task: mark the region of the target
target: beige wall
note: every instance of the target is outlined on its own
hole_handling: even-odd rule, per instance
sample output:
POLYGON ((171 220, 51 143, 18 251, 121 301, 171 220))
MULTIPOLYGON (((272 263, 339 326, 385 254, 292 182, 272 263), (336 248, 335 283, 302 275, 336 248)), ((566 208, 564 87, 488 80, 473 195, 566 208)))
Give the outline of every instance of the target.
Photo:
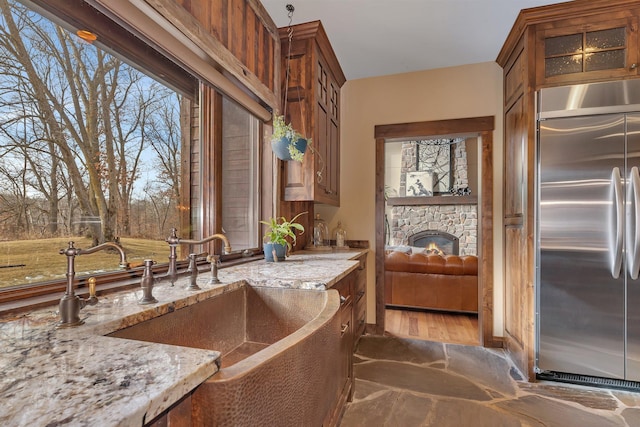
MULTIPOLYGON (((347 81, 342 90, 341 135, 341 206, 337 208, 318 204, 315 209, 329 225, 332 231, 341 220, 349 239, 369 240, 372 248, 375 244, 375 151, 374 125, 486 116, 495 116, 494 149, 494 336, 503 336, 503 300, 504 288, 502 274, 502 151, 503 139, 502 100, 502 70, 495 62, 488 62, 456 67, 347 81)), ((373 248, 368 258, 367 323, 375 323, 375 279, 374 268, 375 256, 373 248)))

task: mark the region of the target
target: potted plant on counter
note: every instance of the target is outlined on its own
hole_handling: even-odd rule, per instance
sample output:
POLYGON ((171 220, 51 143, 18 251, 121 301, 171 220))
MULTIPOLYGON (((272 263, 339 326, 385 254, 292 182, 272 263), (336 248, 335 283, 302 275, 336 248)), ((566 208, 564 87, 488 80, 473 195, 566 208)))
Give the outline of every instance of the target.
POLYGON ((273 118, 273 132, 271 140, 272 150, 279 159, 287 161, 291 159, 302 163, 304 152, 311 143, 311 139, 307 139, 293 128, 290 124, 285 123, 284 116, 278 115, 273 118))
POLYGON ((298 214, 290 220, 286 220, 284 216, 276 218, 271 218, 267 221, 259 221, 268 227, 265 233, 264 237, 263 248, 266 262, 284 261, 287 255, 287 250, 292 250, 292 245, 296 245, 296 229, 300 234, 304 233, 304 226, 295 222, 299 217, 308 212, 303 212, 298 214))

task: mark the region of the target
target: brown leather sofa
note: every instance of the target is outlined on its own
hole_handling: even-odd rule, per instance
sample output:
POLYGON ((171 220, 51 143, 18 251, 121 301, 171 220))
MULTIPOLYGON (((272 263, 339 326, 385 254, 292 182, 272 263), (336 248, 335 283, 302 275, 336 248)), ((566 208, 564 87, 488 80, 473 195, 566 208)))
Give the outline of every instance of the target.
POLYGON ((417 253, 408 254, 400 251, 390 251, 385 253, 385 302, 387 306, 396 307, 404 307, 448 311, 478 313, 478 261, 476 256, 460 256, 450 255, 444 256, 431 254, 417 253))

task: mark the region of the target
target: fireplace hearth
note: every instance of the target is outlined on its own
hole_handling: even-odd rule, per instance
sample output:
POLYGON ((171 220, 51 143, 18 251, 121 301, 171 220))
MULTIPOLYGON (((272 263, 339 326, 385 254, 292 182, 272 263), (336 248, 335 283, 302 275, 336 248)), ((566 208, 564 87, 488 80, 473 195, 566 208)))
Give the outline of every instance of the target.
POLYGON ((421 247, 425 247, 425 252, 442 255, 459 255, 459 239, 452 234, 443 231, 435 230, 424 230, 408 237, 408 242, 410 246, 421 247))

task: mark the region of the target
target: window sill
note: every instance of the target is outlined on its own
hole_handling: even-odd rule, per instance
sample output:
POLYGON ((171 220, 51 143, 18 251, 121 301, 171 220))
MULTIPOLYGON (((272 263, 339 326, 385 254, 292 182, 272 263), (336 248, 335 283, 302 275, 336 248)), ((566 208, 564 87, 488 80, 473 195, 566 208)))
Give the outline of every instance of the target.
MULTIPOLYGON (((0 315, 17 313, 49 306, 56 306, 64 294, 66 283, 59 282, 40 285, 17 287, 0 294, 0 315)), ((143 271, 141 266, 124 271, 93 276, 97 279, 96 290, 97 296, 135 288, 140 286, 140 281, 143 271)), ((264 258, 261 253, 250 257, 236 257, 232 255, 223 256, 223 261, 220 269, 259 260, 264 258)), ((77 287, 74 293, 82 298, 88 297, 88 289, 85 282, 90 276, 83 276, 77 280, 77 287)), ((154 277, 158 280, 163 280, 168 268, 168 264, 163 264, 154 268, 154 277)), ((178 261, 178 277, 186 275, 188 261, 178 261)), ((209 269, 209 263, 202 262, 198 264, 198 273, 206 273, 209 269)))

